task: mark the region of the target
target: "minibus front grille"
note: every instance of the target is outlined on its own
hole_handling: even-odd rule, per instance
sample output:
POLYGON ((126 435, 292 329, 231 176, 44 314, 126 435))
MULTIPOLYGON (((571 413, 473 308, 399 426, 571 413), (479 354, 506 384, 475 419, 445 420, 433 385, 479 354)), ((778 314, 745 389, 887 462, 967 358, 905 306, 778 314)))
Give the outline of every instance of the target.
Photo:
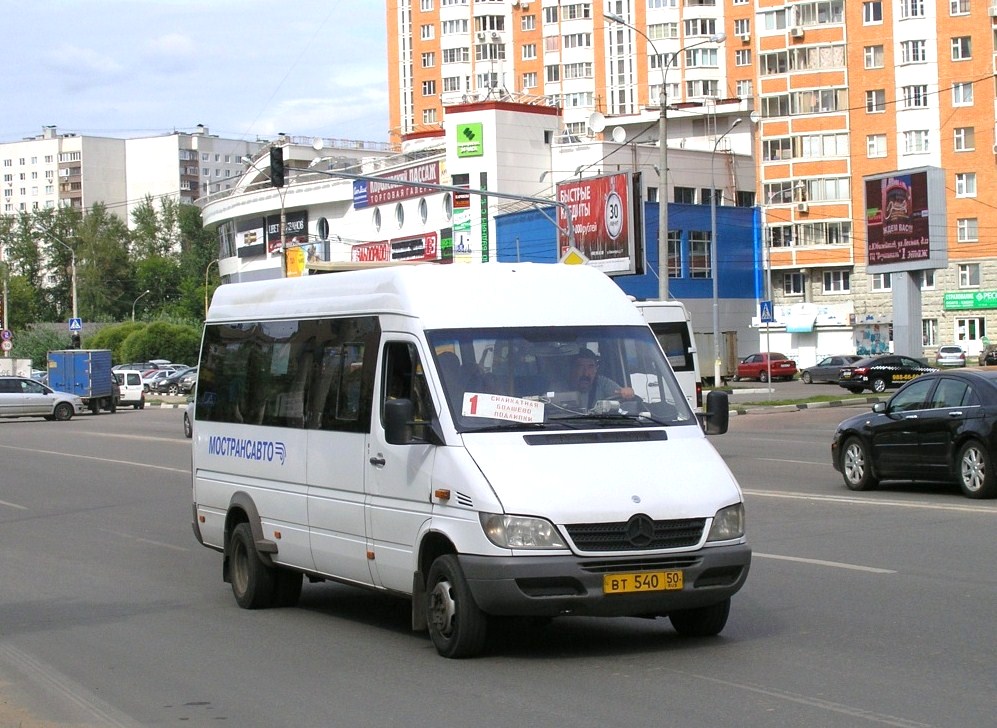
POLYGON ((628 528, 628 522, 570 524, 565 527, 569 536, 579 551, 587 552, 638 551, 645 551, 691 547, 697 545, 701 540, 706 521, 705 517, 690 519, 662 520, 653 521, 653 531, 636 538, 629 533, 633 530, 628 528))
POLYGON ((673 556, 655 556, 640 558, 622 558, 587 560, 580 563, 580 567, 586 572, 599 574, 626 571, 654 571, 691 568, 700 564, 702 560, 700 556, 695 554, 685 554, 673 556))

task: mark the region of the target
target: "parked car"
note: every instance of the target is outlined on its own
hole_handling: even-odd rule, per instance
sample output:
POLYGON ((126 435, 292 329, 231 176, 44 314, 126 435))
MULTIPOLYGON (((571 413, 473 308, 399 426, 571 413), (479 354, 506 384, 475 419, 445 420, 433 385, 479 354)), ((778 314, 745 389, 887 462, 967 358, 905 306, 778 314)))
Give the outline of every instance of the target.
POLYGON ((14 417, 41 416, 48 420, 67 421, 75 414, 85 413, 84 401, 78 396, 68 393, 57 391, 31 378, 15 376, 0 376, 0 417, 14 417))
POLYGON ((111 370, 119 388, 119 406, 131 406, 137 409, 143 409, 145 404, 145 393, 141 378, 142 374, 139 370, 111 370))
POLYGON ((792 379, 797 373, 796 362, 780 353, 769 352, 752 354, 742 359, 738 364, 734 381, 746 379, 756 379, 762 382, 767 382, 770 374, 773 380, 780 379, 792 379))
POLYGON ((997 498, 997 477, 994 448, 997 443, 997 371, 967 369, 958 371, 948 370, 925 374, 907 383, 886 402, 876 402, 871 412, 850 417, 838 425, 831 444, 832 465, 841 473, 847 488, 857 491, 874 489, 880 481, 956 482, 966 496, 972 498, 997 498))
POLYGON ((194 399, 187 400, 188 401, 183 414, 183 427, 184 435, 188 438, 192 438, 192 425, 194 417, 194 399))
POLYGON ((156 377, 150 380, 149 391, 159 393, 171 395, 177 395, 183 392, 181 381, 184 376, 189 372, 191 368, 187 368, 177 370, 164 376, 156 377))
POLYGON ((123 369, 143 371, 142 372, 159 369, 159 365, 150 361, 146 361, 144 362, 135 362, 119 364, 112 367, 112 371, 125 370, 123 369))
POLYGON ((961 346, 955 345, 942 345, 937 349, 935 362, 937 367, 962 367, 966 366, 966 358, 965 353, 961 346))
POLYGON ((979 366, 997 365, 997 344, 992 344, 985 347, 981 352, 979 356, 979 366))
POLYGON ((849 366, 862 359, 862 356, 849 354, 825 357, 815 365, 801 370, 801 378, 804 383, 808 384, 821 382, 826 383, 838 383, 841 368, 849 366))
POLYGON ((198 369, 196 366, 190 368, 183 376, 180 380, 180 389, 181 393, 188 394, 194 391, 197 381, 197 373, 198 369))
POLYGON ((882 393, 888 388, 898 387, 921 375, 937 371, 935 367, 930 367, 925 361, 906 356, 891 354, 883 354, 860 360, 852 365, 842 368, 838 381, 838 385, 858 394, 867 388, 877 393, 882 393))
POLYGON ((142 379, 143 387, 146 392, 151 392, 154 383, 169 376, 171 371, 164 369, 157 369, 142 373, 142 379))

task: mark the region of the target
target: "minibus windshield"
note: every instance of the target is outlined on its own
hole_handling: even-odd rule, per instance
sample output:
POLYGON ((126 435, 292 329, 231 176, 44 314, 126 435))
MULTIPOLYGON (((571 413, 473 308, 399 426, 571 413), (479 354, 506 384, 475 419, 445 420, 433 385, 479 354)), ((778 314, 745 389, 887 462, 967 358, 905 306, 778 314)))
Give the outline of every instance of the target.
POLYGON ((460 432, 522 428, 595 426, 674 425, 696 424, 695 418, 656 339, 646 326, 597 326, 588 327, 536 327, 440 330, 426 332, 454 423, 460 432))

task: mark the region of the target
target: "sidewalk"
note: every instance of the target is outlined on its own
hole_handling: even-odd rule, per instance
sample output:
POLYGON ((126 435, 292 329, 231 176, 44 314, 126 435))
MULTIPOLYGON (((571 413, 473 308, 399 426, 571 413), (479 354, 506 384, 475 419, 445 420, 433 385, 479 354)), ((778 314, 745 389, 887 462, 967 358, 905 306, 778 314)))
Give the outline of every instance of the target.
POLYGON ((818 384, 808 385, 799 380, 792 380, 788 382, 761 383, 753 381, 749 382, 730 382, 721 389, 728 392, 731 415, 837 407, 869 405, 888 399, 892 392, 877 395, 871 392, 861 395, 854 395, 834 384, 818 384), (807 400, 819 396, 832 396, 841 398, 827 401, 809 402, 807 400), (766 400, 770 400, 781 404, 766 404, 766 400))

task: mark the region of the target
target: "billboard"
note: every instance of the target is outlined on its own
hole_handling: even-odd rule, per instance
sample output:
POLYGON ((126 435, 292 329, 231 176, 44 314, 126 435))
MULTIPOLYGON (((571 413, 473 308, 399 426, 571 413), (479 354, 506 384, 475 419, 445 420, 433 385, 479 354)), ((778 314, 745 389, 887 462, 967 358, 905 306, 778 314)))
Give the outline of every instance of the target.
MULTIPOLYGON (((308 240, 308 214, 308 210, 284 213, 286 247, 305 244, 308 240)), ((282 248, 281 239, 281 215, 268 215, 266 219, 266 240, 268 254, 279 254, 282 248)))
POLYGON ((575 237, 575 246, 587 259, 589 264, 607 273, 637 273, 641 262, 641 244, 638 226, 634 223, 639 217, 640 194, 639 175, 625 172, 579 180, 559 183, 556 188, 557 198, 564 205, 558 206, 558 218, 560 257, 568 251, 569 245, 567 214, 570 214, 575 237))
POLYGON ((376 181, 370 180, 353 180, 353 202, 355 210, 436 193, 435 189, 414 186, 414 183, 440 184, 440 162, 429 162, 384 175, 376 181))
POLYGON ((947 260, 944 173, 941 169, 931 167, 892 172, 863 178, 865 198, 867 253, 868 267, 879 272, 895 272, 944 267, 947 260))
POLYGON ((438 232, 428 232, 423 234, 387 240, 354 245, 351 249, 351 262, 375 262, 429 260, 436 260, 439 256, 440 243, 438 232))

